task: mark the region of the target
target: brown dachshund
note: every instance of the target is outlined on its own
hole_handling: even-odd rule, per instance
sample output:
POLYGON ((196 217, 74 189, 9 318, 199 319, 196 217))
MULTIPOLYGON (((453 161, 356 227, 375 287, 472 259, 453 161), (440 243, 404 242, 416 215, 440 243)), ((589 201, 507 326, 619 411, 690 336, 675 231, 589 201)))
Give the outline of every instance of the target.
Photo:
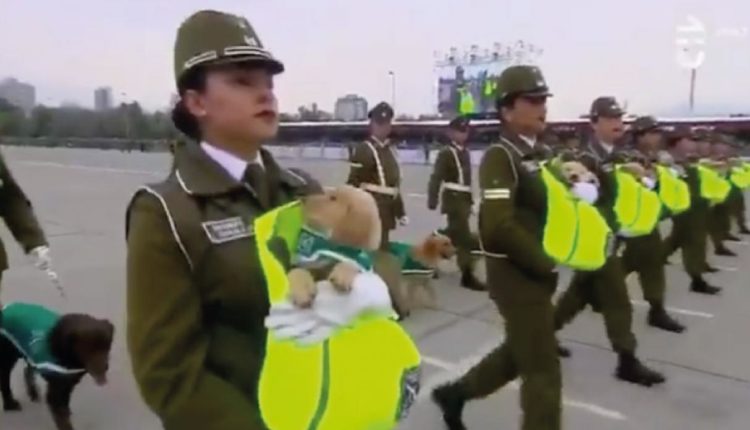
POLYGON ((53 363, 33 367, 30 360, 9 334, 13 322, 6 312, 2 321, 0 336, 0 387, 5 411, 21 411, 21 406, 12 393, 10 383, 11 372, 19 358, 28 362, 24 373, 27 392, 32 402, 39 401, 39 392, 35 376, 38 372, 46 381, 48 386, 46 401, 58 430, 72 430, 70 404, 71 394, 75 387, 86 374, 90 374, 98 386, 106 384, 110 353, 115 327, 108 321, 81 314, 63 314, 46 335, 38 338, 38 342, 44 342, 53 363))

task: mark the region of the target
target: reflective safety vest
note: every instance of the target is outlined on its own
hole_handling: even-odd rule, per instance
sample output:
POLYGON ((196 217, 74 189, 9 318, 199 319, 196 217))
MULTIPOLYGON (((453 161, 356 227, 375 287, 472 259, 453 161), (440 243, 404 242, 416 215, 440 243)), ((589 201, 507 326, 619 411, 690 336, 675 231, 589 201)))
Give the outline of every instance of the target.
POLYGON ((458 88, 459 98, 459 113, 462 115, 466 115, 471 114, 475 112, 475 105, 474 98, 468 88, 458 88))
POLYGON ((615 173, 617 192, 614 209, 618 224, 622 230, 627 231, 630 237, 636 237, 650 234, 656 227, 661 217, 662 207, 661 200, 657 194, 640 183, 629 173, 617 167, 615 173))
POLYGON ((700 164, 697 165, 700 181, 700 191, 701 197, 707 200, 712 205, 723 203, 727 198, 731 190, 731 186, 728 180, 724 178, 715 170, 700 164))
POLYGON ((672 214, 676 215, 684 212, 690 208, 691 204, 691 197, 689 187, 687 183, 675 174, 674 174, 670 168, 660 165, 656 165, 659 183, 658 194, 662 202, 672 214))
POLYGON ((605 263, 608 255, 612 237, 611 231, 606 221, 594 206, 573 196, 568 187, 556 178, 547 167, 543 167, 540 172, 546 188, 547 200, 547 212, 544 230, 543 245, 545 252, 558 263, 581 271, 592 271, 601 268, 605 263))
POLYGON ((747 188, 750 184, 750 170, 748 170, 746 166, 737 166, 732 168, 730 174, 729 178, 731 183, 735 186, 742 189, 747 188))
MULTIPOLYGON (((341 328, 323 342, 310 346, 302 346, 291 340, 278 340, 270 330, 267 335, 264 358, 258 389, 258 400, 263 421, 269 430, 389 430, 395 428, 399 420, 405 417, 419 390, 420 372, 420 357, 418 349, 406 331, 389 315, 370 315, 361 317, 349 326, 341 328)), ((292 256, 296 247, 296 241, 302 227, 301 206, 296 202, 273 210, 256 219, 254 223, 255 236, 261 265, 264 271, 269 299, 272 305, 287 300, 289 287, 285 269, 269 247, 269 239, 282 238, 292 256)))

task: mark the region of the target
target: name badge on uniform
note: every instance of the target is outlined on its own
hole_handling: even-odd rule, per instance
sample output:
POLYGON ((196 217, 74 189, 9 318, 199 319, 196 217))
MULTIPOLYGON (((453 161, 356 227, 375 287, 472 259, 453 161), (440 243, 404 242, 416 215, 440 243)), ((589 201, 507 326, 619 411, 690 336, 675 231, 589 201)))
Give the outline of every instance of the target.
POLYGON ((203 222, 202 226, 208 238, 212 243, 217 244, 225 243, 235 240, 252 236, 252 232, 251 229, 241 217, 234 217, 221 220, 203 222))

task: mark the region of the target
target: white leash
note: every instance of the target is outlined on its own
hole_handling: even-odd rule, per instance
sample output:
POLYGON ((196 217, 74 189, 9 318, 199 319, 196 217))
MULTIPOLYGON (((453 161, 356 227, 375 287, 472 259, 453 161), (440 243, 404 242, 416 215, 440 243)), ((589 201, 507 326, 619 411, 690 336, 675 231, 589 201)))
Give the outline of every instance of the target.
POLYGON ((45 272, 47 276, 54 286, 58 291, 60 295, 63 299, 67 299, 61 282, 58 274, 52 269, 48 268, 45 272))

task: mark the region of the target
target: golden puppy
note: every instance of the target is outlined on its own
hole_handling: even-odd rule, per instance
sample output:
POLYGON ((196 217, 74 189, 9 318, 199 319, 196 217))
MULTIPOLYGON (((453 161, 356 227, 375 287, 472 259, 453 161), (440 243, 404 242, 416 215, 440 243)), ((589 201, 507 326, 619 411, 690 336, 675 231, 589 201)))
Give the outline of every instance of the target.
POLYGON ((402 268, 402 282, 400 294, 392 295, 399 300, 398 306, 404 316, 408 315, 412 310, 419 306, 435 307, 437 300, 435 291, 431 283, 434 273, 441 261, 452 259, 456 253, 456 248, 448 237, 437 233, 432 233, 419 244, 411 246, 407 257, 402 268))

